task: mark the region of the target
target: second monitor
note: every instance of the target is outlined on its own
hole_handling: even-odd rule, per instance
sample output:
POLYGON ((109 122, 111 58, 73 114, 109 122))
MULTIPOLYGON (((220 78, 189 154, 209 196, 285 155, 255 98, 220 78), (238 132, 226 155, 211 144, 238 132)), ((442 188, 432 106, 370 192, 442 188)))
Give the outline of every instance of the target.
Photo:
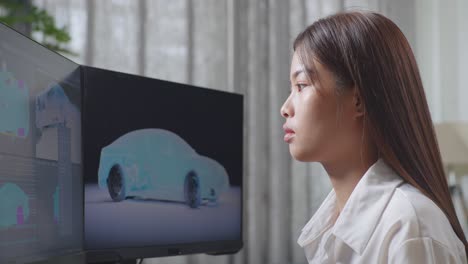
POLYGON ((88 67, 82 67, 82 78, 84 90, 84 165, 85 201, 84 207, 85 231, 85 250, 89 251, 91 262, 100 255, 125 259, 196 253, 211 253, 234 252, 242 248, 242 187, 243 99, 241 95, 207 89, 88 67))

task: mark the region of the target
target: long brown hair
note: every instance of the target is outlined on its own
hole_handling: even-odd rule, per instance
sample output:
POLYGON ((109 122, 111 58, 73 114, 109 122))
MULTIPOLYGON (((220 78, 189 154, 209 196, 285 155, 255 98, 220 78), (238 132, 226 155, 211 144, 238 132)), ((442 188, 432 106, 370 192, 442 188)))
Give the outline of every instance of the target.
POLYGON ((364 124, 378 149, 379 155, 406 181, 418 189, 438 205, 448 218, 456 234, 465 245, 467 251, 467 242, 461 226, 457 218, 450 194, 432 121, 415 57, 407 40, 396 24, 382 15, 374 12, 353 12, 340 13, 318 20, 298 35, 294 43, 294 48, 309 72, 315 72, 313 58, 333 72, 336 78, 336 87, 338 94, 344 89, 357 88, 365 109, 364 124))

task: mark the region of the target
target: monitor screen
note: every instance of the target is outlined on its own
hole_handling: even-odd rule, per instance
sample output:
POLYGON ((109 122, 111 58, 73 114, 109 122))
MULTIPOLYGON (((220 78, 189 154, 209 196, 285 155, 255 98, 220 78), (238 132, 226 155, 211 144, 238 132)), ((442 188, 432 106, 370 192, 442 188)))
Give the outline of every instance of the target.
POLYGON ((107 253, 111 257, 134 258, 181 254, 234 252, 242 248, 242 205, 243 99, 242 95, 164 81, 83 66, 84 98, 84 147, 85 165, 84 169, 85 199, 84 208, 85 230, 84 246, 91 256, 107 253))
POLYGON ((0 23, 0 263, 7 263, 14 260, 16 263, 47 258, 51 256, 61 255, 82 250, 82 200, 81 113, 81 94, 79 66, 65 58, 45 48, 4 25, 0 23))

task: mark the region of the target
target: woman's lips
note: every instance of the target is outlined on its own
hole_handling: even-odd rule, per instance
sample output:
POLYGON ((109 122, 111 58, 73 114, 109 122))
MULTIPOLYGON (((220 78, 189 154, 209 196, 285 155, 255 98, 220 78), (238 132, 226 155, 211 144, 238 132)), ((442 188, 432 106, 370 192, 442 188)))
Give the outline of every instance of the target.
POLYGON ((286 133, 284 136, 284 141, 288 143, 290 143, 295 136, 295 133, 293 132, 289 132, 291 133, 286 133))
POLYGON ((290 141, 294 138, 295 134, 294 130, 291 129, 285 125, 283 127, 285 133, 284 137, 284 141, 288 142, 286 143, 292 142, 290 141))

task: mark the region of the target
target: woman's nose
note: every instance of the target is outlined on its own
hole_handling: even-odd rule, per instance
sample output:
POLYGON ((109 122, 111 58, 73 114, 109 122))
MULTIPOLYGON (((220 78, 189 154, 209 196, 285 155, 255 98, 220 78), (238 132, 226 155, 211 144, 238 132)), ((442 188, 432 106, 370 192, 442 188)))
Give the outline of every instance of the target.
POLYGON ((287 118, 291 116, 291 111, 292 111, 289 106, 289 96, 288 98, 284 103, 280 109, 280 111, 281 115, 285 118, 287 118))
POLYGON ((287 118, 289 116, 286 111, 285 106, 283 105, 280 110, 281 115, 285 118, 287 118))

